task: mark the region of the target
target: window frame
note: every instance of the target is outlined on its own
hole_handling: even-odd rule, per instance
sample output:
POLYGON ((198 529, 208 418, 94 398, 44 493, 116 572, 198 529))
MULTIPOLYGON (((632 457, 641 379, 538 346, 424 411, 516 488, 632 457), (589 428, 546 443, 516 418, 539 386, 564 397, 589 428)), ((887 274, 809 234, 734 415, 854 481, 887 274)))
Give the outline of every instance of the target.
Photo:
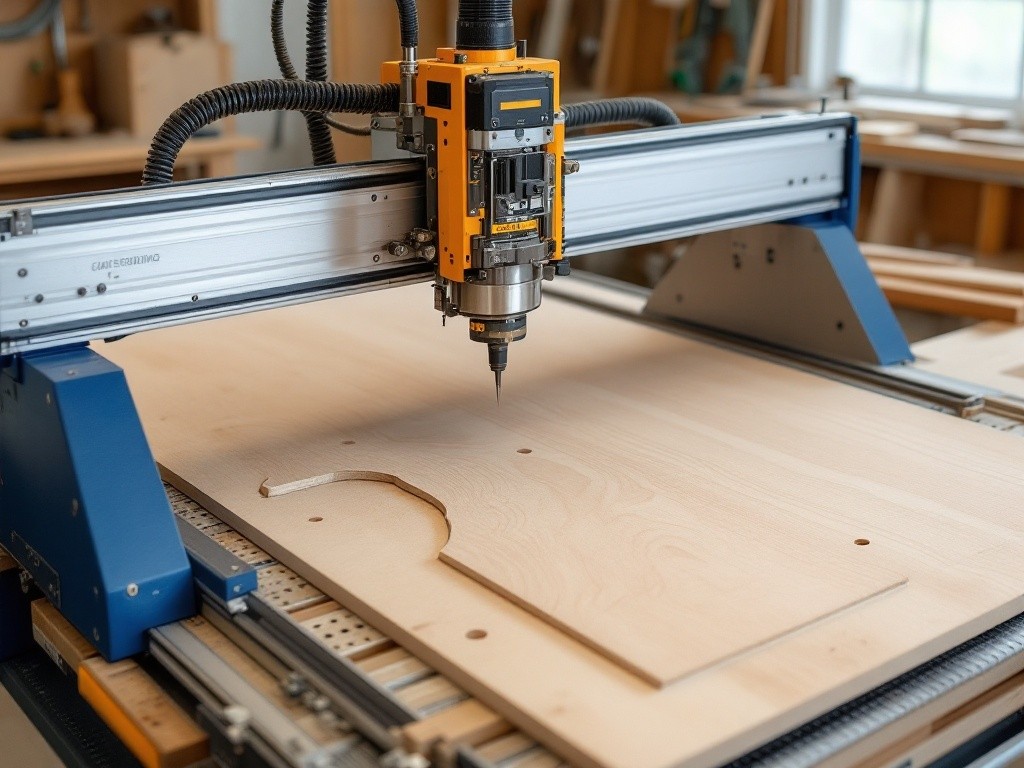
MULTIPOLYGON (((839 64, 842 39, 842 19, 846 4, 857 0, 805 0, 803 26, 804 69, 808 87, 817 90, 829 90, 841 73, 839 64)), ((1010 109, 1024 114, 1024 29, 1021 40, 1021 70, 1018 74, 1017 96, 1006 98, 974 96, 967 94, 933 92, 924 90, 924 67, 928 51, 927 26, 934 0, 923 0, 925 9, 922 18, 923 31, 920 58, 921 73, 918 86, 914 89, 898 89, 858 84, 858 93, 863 95, 936 102, 945 102, 971 106, 1010 109)), ((1024 0, 1018 0, 1023 6, 1024 0)))

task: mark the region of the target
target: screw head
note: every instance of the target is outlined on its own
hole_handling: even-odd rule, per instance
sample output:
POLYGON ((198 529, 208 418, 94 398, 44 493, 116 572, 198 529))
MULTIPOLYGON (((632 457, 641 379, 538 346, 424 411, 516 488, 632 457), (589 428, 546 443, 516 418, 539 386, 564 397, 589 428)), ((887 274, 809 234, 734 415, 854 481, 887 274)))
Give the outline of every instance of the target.
POLYGON ((17 275, 22 278, 26 277, 28 273, 27 269, 23 268, 22 268, 18 270, 17 275))
POLYGON ((100 639, 100 634, 98 628, 94 627, 92 633, 94 641, 98 642, 100 639))
POLYGON ((107 286, 103 283, 101 283, 97 285, 97 289, 96 289, 99 294, 102 294, 106 292, 107 288, 107 286))
POLYGON ((80 506, 78 499, 73 498, 71 502, 71 510, 72 516, 76 516, 79 510, 80 506))
POLYGON ((132 583, 127 586, 126 591, 127 595, 132 598, 136 597, 139 593, 139 588, 137 584, 132 583))
POLYGON ((86 287, 79 287, 76 292, 79 297, 83 297, 87 295, 88 292, 86 287))

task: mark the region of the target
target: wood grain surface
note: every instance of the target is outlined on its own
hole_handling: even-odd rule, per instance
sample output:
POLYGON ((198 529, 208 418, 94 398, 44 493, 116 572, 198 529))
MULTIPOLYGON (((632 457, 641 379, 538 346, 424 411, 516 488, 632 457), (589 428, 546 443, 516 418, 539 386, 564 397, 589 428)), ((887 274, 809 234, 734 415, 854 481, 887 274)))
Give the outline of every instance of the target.
POLYGON ((915 344, 913 350, 918 357, 920 367, 953 378, 980 384, 1024 400, 1024 328, 1013 324, 997 322, 984 322, 971 327, 956 331, 915 344))
POLYGON ((102 347, 103 353, 125 366, 158 460, 170 479, 261 546, 399 641, 496 712, 567 759, 583 765, 645 768, 712 764, 734 757, 1023 610, 1024 578, 1016 564, 1024 553, 1024 442, 994 430, 550 299, 531 319, 531 339, 514 347, 502 405, 497 409, 483 349, 466 341, 463 328, 441 329, 425 285, 153 333, 102 347), (591 623, 626 616, 639 643, 683 625, 677 658, 705 658, 706 667, 659 689, 556 626, 437 558, 440 550, 506 570, 514 595, 549 593, 547 613, 570 608, 591 623), (717 658, 686 624, 705 628, 707 614, 724 622, 715 637, 741 636, 769 614, 762 601, 786 613, 808 593, 900 581, 907 584, 736 655, 724 645, 717 658), (375 472, 400 478, 446 506, 448 522, 433 504, 390 483, 348 479, 266 498, 258 490, 340 472, 375 472), (657 612, 649 598, 686 573, 694 576, 687 616, 679 617, 678 591, 657 612), (810 573, 825 559, 815 578, 831 585, 805 585, 793 575, 810 573), (638 534, 652 509, 657 523, 648 539, 638 534), (648 608, 603 615, 635 600, 648 608))

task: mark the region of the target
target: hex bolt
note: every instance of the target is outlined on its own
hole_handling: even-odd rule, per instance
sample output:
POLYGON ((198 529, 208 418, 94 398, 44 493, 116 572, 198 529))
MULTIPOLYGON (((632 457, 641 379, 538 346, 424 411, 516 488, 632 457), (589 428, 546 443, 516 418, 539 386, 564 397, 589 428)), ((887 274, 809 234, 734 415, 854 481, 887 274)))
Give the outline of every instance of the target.
POLYGON ((572 175, 580 171, 581 166, 579 161, 566 158, 563 161, 563 171, 565 175, 572 175))
POLYGON ((391 255, 402 259, 408 255, 410 250, 408 245, 399 241, 394 241, 388 244, 388 251, 391 255))
POLYGON ((136 597, 139 593, 139 589, 138 585, 134 583, 130 583, 127 587, 126 590, 127 595, 132 598, 136 597))

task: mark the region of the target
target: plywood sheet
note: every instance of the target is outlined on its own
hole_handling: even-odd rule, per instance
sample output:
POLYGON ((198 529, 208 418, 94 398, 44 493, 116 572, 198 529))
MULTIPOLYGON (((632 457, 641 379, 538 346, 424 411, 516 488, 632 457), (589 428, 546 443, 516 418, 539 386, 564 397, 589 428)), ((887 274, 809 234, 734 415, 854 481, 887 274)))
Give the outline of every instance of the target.
POLYGON ((1024 328, 1009 323, 985 322, 915 344, 914 349, 920 367, 949 377, 972 382, 1024 399, 1024 328))
MULTIPOLYGON (((1015 565, 1024 553, 1024 442, 980 426, 551 300, 531 320, 531 340, 514 347, 501 408, 496 408, 484 353, 452 326, 443 331, 432 310, 429 287, 420 286, 150 334, 103 347, 103 352, 126 367, 157 457, 173 478, 238 529, 563 757, 584 765, 648 767, 715 764, 749 749, 1024 609, 1024 577, 1015 565), (758 614, 755 603, 778 572, 746 561, 778 563, 776 548, 790 546, 795 570, 812 544, 846 546, 860 574, 907 580, 906 584, 740 654, 728 655, 659 689, 587 644, 438 559, 438 552, 460 540, 458 518, 449 529, 435 505, 392 484, 351 479, 264 499, 257 489, 339 472, 391 474, 435 501, 460 486, 493 517, 465 541, 464 557, 494 558, 505 532, 520 535, 537 511, 527 494, 546 484, 571 525, 521 544, 526 559, 553 546, 545 538, 567 540, 610 525, 604 501, 626 517, 661 497, 678 503, 692 559, 728 559, 746 579, 716 594, 734 607, 724 620, 737 633, 758 614), (735 552, 709 548, 729 527, 747 537, 735 552)), ((625 546, 606 567, 656 573, 657 536, 645 547, 625 546)), ((587 564, 561 557, 553 567, 566 573, 556 592, 588 578, 587 564)), ((649 636, 678 620, 667 611, 638 619, 634 632, 649 636)), ((519 573, 516 589, 529 586, 530 573, 519 573)))

